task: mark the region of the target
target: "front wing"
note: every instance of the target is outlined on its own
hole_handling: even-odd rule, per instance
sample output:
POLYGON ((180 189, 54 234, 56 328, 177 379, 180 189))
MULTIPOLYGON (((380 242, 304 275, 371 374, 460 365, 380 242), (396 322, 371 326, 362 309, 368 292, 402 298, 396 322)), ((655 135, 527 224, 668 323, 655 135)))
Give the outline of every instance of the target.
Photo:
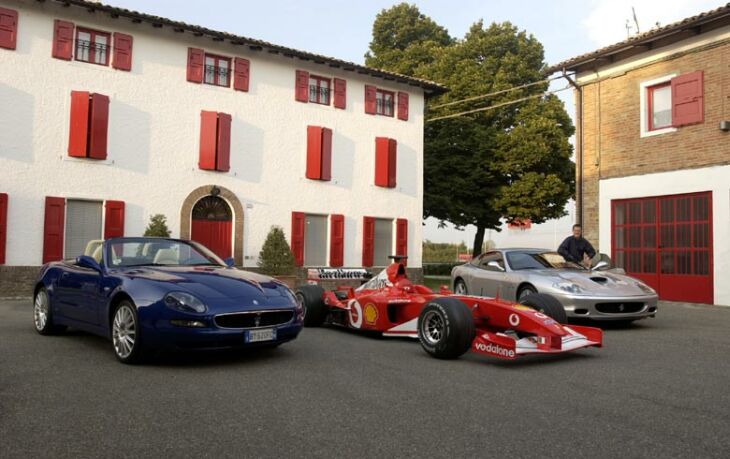
POLYGON ((501 333, 497 333, 477 328, 477 335, 472 343, 471 351, 505 359, 516 359, 519 355, 536 354, 553 354, 566 352, 587 347, 602 347, 602 330, 596 328, 573 325, 569 326, 565 325, 561 327, 568 333, 564 336, 531 336, 520 338, 501 333))

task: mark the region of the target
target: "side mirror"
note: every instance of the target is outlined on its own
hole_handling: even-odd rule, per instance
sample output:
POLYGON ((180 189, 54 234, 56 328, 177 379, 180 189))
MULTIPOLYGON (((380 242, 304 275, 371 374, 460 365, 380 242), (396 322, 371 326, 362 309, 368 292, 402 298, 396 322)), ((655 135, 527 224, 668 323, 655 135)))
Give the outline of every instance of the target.
POLYGON ((608 267, 610 265, 605 261, 600 261, 591 269, 594 270, 598 270, 602 268, 608 267))
POLYGON ((505 269, 496 261, 489 261, 487 264, 488 267, 494 268, 499 271, 505 271, 505 269))
POLYGON ((76 258, 76 264, 81 267, 95 270, 100 272, 103 270, 97 261, 93 258, 89 256, 83 255, 76 258))
POLYGON ((224 262, 228 267, 234 267, 235 265, 235 261, 233 257, 229 257, 225 259, 224 262))

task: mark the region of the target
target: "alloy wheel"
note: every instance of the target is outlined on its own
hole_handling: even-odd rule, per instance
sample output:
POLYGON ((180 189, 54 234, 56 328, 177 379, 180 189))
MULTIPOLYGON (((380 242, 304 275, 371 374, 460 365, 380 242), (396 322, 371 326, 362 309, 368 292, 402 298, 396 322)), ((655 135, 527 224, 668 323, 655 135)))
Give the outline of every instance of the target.
POLYGON ((136 323, 133 311, 129 305, 123 304, 117 310, 114 317, 112 329, 113 344, 116 353, 122 359, 128 358, 134 350, 136 339, 136 323))
POLYGON ((444 335, 445 324, 442 316, 436 311, 428 311, 422 319, 421 328, 421 333, 424 339, 431 345, 436 345, 441 341, 444 335))
POLYGON ((37 330, 42 332, 45 328, 48 320, 48 300, 47 296, 43 290, 40 290, 36 296, 34 303, 34 322, 37 330))

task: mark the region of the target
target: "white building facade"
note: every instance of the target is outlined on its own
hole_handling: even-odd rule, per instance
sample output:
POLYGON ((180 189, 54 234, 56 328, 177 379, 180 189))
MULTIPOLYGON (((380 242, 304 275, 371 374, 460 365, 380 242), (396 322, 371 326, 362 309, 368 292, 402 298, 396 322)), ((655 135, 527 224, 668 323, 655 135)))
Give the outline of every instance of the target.
POLYGON ((423 98, 444 89, 434 84, 270 44, 85 1, 0 1, 0 200, 0 263, 6 266, 37 266, 49 260, 78 256, 85 239, 141 235, 153 214, 165 214, 172 236, 200 240, 223 257, 232 256, 240 266, 255 267, 259 251, 272 225, 282 226, 300 266, 383 266, 386 254, 407 254, 410 267, 421 267, 421 228, 423 189, 423 98))

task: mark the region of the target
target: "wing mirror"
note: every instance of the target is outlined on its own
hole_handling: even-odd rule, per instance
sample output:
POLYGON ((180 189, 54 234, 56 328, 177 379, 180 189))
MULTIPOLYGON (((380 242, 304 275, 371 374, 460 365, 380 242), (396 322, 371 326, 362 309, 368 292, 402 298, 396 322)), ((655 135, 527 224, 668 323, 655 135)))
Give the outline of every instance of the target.
POLYGON ((76 264, 81 267, 95 270, 101 272, 102 269, 99 263, 93 258, 89 256, 83 255, 76 258, 76 264))
POLYGON ((590 270, 597 270, 608 267, 610 265, 605 261, 600 261, 590 270))
POLYGON ((503 267, 496 261, 489 261, 487 264, 488 267, 495 268, 495 270, 500 271, 505 271, 504 267, 503 267))
POLYGON ((229 257, 224 260, 225 265, 232 268, 233 267, 235 267, 235 261, 233 257, 229 257))

